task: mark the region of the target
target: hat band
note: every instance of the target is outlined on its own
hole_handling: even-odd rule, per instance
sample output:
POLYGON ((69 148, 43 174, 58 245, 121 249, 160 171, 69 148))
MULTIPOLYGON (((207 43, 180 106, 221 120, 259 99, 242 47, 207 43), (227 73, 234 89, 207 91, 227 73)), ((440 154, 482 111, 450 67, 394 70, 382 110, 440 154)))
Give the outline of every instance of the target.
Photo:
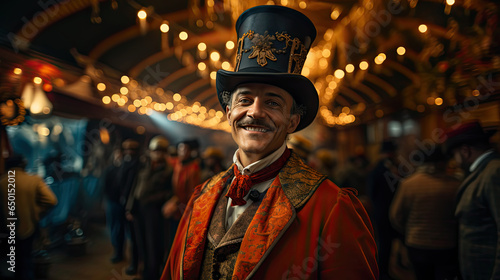
POLYGON ((290 52, 288 64, 288 73, 300 74, 307 56, 308 51, 304 44, 296 37, 292 39, 290 35, 285 32, 277 32, 273 35, 268 34, 268 30, 262 35, 251 30, 247 31, 249 32, 243 34, 241 38, 238 39, 238 50, 236 58, 236 73, 240 70, 241 61, 244 53, 252 52, 248 55, 248 59, 257 59, 257 63, 262 67, 265 67, 268 63, 267 59, 273 61, 277 61, 275 54, 285 54, 290 47, 290 52), (285 46, 280 49, 273 48, 273 41, 285 42, 285 46), (243 45, 246 37, 253 45, 249 48, 245 49, 243 45))

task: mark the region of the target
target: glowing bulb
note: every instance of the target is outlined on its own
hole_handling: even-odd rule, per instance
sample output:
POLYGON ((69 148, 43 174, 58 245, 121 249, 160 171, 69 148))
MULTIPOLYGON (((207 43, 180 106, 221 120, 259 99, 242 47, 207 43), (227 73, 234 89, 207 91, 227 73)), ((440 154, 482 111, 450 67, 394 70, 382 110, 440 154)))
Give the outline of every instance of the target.
POLYGON ((446 0, 446 4, 450 6, 455 4, 455 0, 446 0))
POLYGON ((121 87, 120 89, 120 93, 124 95, 127 95, 129 91, 127 87, 121 87))
POLYGON ((39 77, 35 77, 33 80, 34 83, 39 85, 40 84, 42 83, 42 79, 39 77))
POLYGON ((138 18, 141 19, 146 19, 147 15, 146 11, 142 9, 137 13, 138 18))
POLYGON ((401 46, 397 48, 397 51, 398 55, 404 55, 406 53, 406 49, 402 46, 401 46))
POLYGON ((203 51, 205 51, 207 47, 208 46, 204 43, 202 42, 198 44, 198 50, 203 51))
POLYGON ((22 74, 22 69, 20 68, 15 68, 13 71, 14 74, 18 75, 22 74))
POLYGON ((229 51, 230 50, 234 49, 235 45, 233 41, 227 41, 226 43, 226 47, 229 51))
POLYGON ((359 65, 359 67, 361 70, 365 70, 368 69, 369 65, 367 61, 361 61, 359 65))
POLYGON ((301 1, 300 3, 299 1, 299 7, 302 9, 306 9, 307 7, 307 3, 305 1, 301 1))
POLYGON ((126 84, 130 82, 130 81, 129 77, 124 75, 124 76, 121 77, 121 82, 124 84, 126 84))
POLYGON ((352 64, 347 64, 345 68, 347 73, 352 73, 355 69, 354 65, 352 64))
POLYGON ((98 83, 97 85, 97 89, 100 91, 102 91, 106 90, 106 85, 103 83, 98 83))
POLYGON ((105 104, 109 104, 111 102, 111 98, 109 96, 105 96, 102 98, 102 102, 105 104))
POLYGON ((181 95, 178 93, 174 94, 173 97, 174 101, 178 101, 177 102, 181 100, 181 95))
POLYGON ((227 70, 229 70, 231 66, 229 62, 228 61, 224 61, 221 66, 222 66, 222 69, 227 70))
POLYGON ((184 31, 183 31, 179 33, 179 38, 182 40, 187 40, 188 38, 188 33, 184 31))
POLYGON ((345 75, 344 71, 340 69, 338 69, 334 72, 334 76, 338 79, 342 79, 345 75))
POLYGON ((160 28, 161 32, 166 33, 168 32, 170 28, 168 24, 166 23, 162 23, 164 24, 161 24, 160 28))
POLYGON ((428 28, 425 24, 421 24, 418 28, 418 29, 421 33, 425 33, 428 29, 428 28))
POLYGON ((216 61, 218 61, 220 58, 220 54, 217 52, 215 51, 211 53, 210 56, 211 60, 216 61))
POLYGON ((339 19, 338 18, 340 15, 340 11, 338 9, 334 9, 331 13, 330 18, 331 16, 332 21, 333 20, 339 19))
POLYGON ((201 72, 202 71, 206 70, 207 67, 205 63, 204 62, 200 62, 199 64, 198 62, 198 68, 201 72))
POLYGON ((217 79, 216 78, 216 71, 212 71, 210 74, 210 78, 213 80, 217 79))
POLYGON ((439 97, 434 100, 434 101, 437 106, 439 106, 443 104, 443 99, 439 97))

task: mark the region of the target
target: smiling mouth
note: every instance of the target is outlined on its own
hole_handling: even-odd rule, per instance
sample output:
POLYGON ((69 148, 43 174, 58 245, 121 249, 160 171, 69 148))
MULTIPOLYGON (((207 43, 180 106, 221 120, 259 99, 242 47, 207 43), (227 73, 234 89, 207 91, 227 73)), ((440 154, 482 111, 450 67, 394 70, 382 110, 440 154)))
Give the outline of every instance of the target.
POLYGON ((255 132, 267 132, 270 130, 261 127, 257 127, 247 126, 245 127, 241 127, 245 130, 255 132))

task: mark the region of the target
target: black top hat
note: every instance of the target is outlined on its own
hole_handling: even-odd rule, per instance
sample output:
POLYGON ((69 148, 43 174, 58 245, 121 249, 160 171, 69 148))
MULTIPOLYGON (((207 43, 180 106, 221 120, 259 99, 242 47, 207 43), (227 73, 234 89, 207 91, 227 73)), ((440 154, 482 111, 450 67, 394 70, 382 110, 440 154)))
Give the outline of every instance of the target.
POLYGON ((491 130, 485 131, 479 122, 480 121, 471 121, 473 122, 464 123, 452 130, 446 131, 446 140, 444 144, 444 149, 445 153, 451 153, 452 149, 462 144, 487 143, 492 135, 496 133, 496 130, 491 130))
POLYGON ((316 30, 312 22, 303 14, 293 9, 281 6, 264 5, 251 8, 242 13, 236 23, 236 29, 238 37, 236 63, 235 72, 222 70, 217 71, 216 85, 219 101, 224 110, 227 105, 222 97, 223 93, 232 93, 239 85, 247 83, 264 83, 279 87, 289 92, 298 105, 304 105, 306 109, 296 130, 296 132, 308 126, 314 119, 317 113, 319 101, 317 92, 312 82, 300 74, 309 49, 316 36, 316 30))

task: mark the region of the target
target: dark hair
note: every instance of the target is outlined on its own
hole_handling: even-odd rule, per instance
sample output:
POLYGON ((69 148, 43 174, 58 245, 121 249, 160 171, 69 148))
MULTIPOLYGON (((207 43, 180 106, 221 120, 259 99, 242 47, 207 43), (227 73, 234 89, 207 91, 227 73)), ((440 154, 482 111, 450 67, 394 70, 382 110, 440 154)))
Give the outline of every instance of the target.
POLYGON ((22 155, 18 154, 13 154, 6 160, 5 164, 6 170, 11 169, 16 167, 25 168, 27 164, 26 160, 22 155))

